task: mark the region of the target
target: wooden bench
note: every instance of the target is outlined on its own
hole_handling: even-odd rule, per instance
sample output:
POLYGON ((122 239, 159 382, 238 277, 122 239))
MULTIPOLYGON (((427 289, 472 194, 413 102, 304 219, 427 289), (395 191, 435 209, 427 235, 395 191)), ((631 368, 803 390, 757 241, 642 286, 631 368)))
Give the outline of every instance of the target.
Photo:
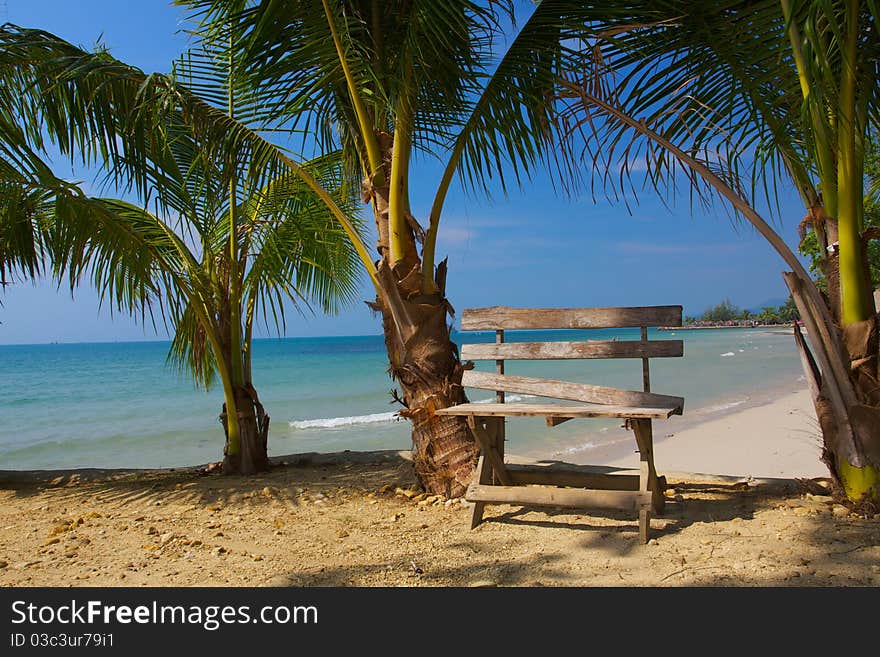
POLYGON ((496 391, 495 403, 467 403, 436 411, 440 414, 464 416, 481 450, 475 478, 464 497, 474 503, 472 529, 480 524, 485 504, 510 504, 592 509, 620 509, 638 511, 640 540, 644 543, 648 540, 651 511, 663 513, 665 478, 658 476, 654 467, 652 421, 683 412, 684 398, 651 393, 649 358, 683 356, 682 340, 648 340, 648 327, 681 325, 682 306, 539 309, 496 307, 463 310, 461 331, 495 331, 495 343, 465 344, 461 346, 461 360, 495 360, 496 373, 465 370, 462 386, 496 391), (504 463, 505 417, 544 417, 549 428, 575 418, 622 418, 634 432, 641 462, 639 475, 592 473, 573 466, 558 467, 510 465, 504 463), (602 359, 607 358, 629 358, 642 360, 643 391, 504 374, 505 360, 602 359), (534 342, 505 342, 505 330, 524 330, 625 328, 640 327, 640 340, 606 340, 534 342), (577 403, 540 402, 530 403, 505 403, 505 393, 525 394, 577 403))

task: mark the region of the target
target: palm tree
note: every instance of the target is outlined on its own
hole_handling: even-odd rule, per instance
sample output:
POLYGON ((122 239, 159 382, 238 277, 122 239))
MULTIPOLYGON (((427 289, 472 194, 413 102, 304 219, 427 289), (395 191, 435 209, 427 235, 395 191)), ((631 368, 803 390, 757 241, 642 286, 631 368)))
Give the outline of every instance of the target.
MULTIPOLYGON (((66 274, 72 287, 86 276, 122 310, 163 317, 174 333, 168 359, 208 389, 219 376, 225 398, 220 418, 226 435, 223 471, 248 475, 266 469, 269 419, 253 385, 252 346, 254 323, 260 319, 283 327, 286 300, 303 305, 314 299, 325 311, 333 311, 356 291, 356 255, 324 202, 298 177, 287 172, 244 172, 261 164, 244 152, 222 153, 189 130, 178 105, 150 115, 147 156, 139 159, 132 153, 117 152, 111 160, 117 167, 110 175, 120 179, 127 172, 136 172, 134 179, 143 194, 140 205, 121 199, 85 197, 76 187, 54 177, 40 158, 42 129, 37 119, 45 117, 59 97, 70 90, 57 68, 104 63, 126 80, 145 80, 142 72, 111 59, 104 52, 90 57, 44 34, 7 28, 3 32, 4 41, 57 46, 50 57, 19 58, 19 70, 47 85, 34 96, 47 105, 27 110, 6 96, 2 113, 19 121, 9 123, 3 137, 12 154, 22 155, 6 169, 19 195, 5 194, 0 226, 12 225, 43 238, 32 251, 35 257, 7 259, 30 276, 39 273, 39 264, 48 259, 60 281, 66 274)), ((238 80, 227 45, 205 40, 176 66, 177 81, 166 80, 168 87, 185 94, 188 86, 213 99, 225 96, 229 117, 251 113, 252 100, 238 80)), ((356 211, 346 199, 338 154, 330 153, 304 165, 350 216, 356 211)), ((108 115, 106 127, 121 133, 137 124, 118 119, 108 115)), ((20 55, 10 46, 3 51, 10 56, 20 55)))
MULTIPOLYGON (((377 292, 374 308, 381 313, 392 374, 403 388, 404 415, 412 419, 415 470, 430 491, 458 495, 470 479, 476 450, 466 426, 457 417, 436 417, 432 410, 463 401, 460 363, 446 323, 452 308, 445 296, 446 262, 438 262, 437 243, 445 197, 454 178, 472 189, 487 191, 490 181, 520 184, 540 166, 551 167, 561 190, 574 189, 581 180, 576 140, 584 140, 606 185, 640 154, 625 137, 631 131, 648 139, 652 180, 660 187, 681 161, 691 181, 705 180, 758 228, 793 270, 821 321, 819 356, 829 397, 835 397, 833 421, 849 428, 849 412, 841 400, 847 374, 833 320, 796 257, 749 202, 737 180, 737 163, 751 156, 787 168, 798 181, 815 171, 791 90, 791 56, 779 56, 789 37, 775 1, 625 3, 542 0, 515 31, 502 28, 505 13, 513 14, 514 2, 477 3, 464 0, 181 0, 199 24, 197 31, 217 41, 231 41, 233 57, 248 80, 256 111, 249 126, 219 110, 223 99, 207 104, 165 78, 132 74, 108 59, 75 51, 52 36, 5 40, 11 61, 64 62, 54 71, 65 80, 65 87, 40 85, 28 67, 4 69, 2 80, 33 116, 32 105, 54 98, 46 122, 65 150, 82 143, 104 151, 91 151, 140 181, 119 150, 138 162, 150 145, 149 129, 167 106, 177 107, 190 129, 216 153, 245 151, 258 164, 242 174, 249 183, 254 175, 292 173, 319 195, 350 239, 377 292), (373 211, 378 239, 375 262, 344 210, 300 161, 265 137, 278 131, 306 133, 302 147, 327 152, 342 148, 345 178, 362 186, 362 197, 373 211), (426 222, 413 216, 408 190, 420 157, 437 157, 444 165, 426 222), (728 170, 699 156, 711 148, 726 148, 728 170), (605 131, 590 123, 597 109, 613 118, 605 131), (729 140, 718 137, 720 125, 731 128, 729 140), (503 54, 493 46, 508 39, 503 54), (619 77, 609 86, 609 71, 619 77), (739 39, 718 38, 729 32, 739 39)), ((767 167, 757 166, 756 183, 767 167)))
MULTIPOLYGON (((373 307, 381 316, 391 373, 403 391, 394 395, 405 407, 400 414, 411 420, 415 471, 430 492, 459 496, 471 479, 477 450, 469 429, 460 417, 434 415, 434 411, 466 400, 461 384, 462 365, 451 337, 448 316, 454 311, 446 296, 447 263, 438 257, 437 246, 445 198, 455 178, 471 189, 485 192, 493 179, 504 187, 525 181, 540 166, 547 165, 566 174, 559 181, 563 185, 577 172, 567 167, 566 153, 555 150, 553 93, 558 75, 577 57, 567 26, 578 26, 581 1, 546 0, 533 8, 516 33, 501 24, 514 16, 514 2, 475 2, 467 0, 287 0, 281 1, 183 0, 200 32, 223 40, 231 29, 240 33, 236 57, 251 77, 252 87, 262 100, 263 117, 272 128, 306 132, 305 144, 325 152, 342 148, 348 178, 361 187, 363 200, 372 209, 377 237, 375 257, 356 242, 362 263, 377 291, 373 307), (408 190, 421 158, 436 158, 444 165, 427 218, 414 217, 408 190), (496 46, 505 40, 510 43, 502 53, 496 46)), ((231 128, 217 138, 248 140, 269 155, 269 143, 231 128)), ((279 151, 272 157, 294 171, 279 151)))
POLYGON ((824 458, 853 502, 867 496, 880 499, 880 396, 876 310, 872 298, 866 244, 872 233, 865 230, 863 177, 867 137, 880 120, 878 10, 873 1, 815 2, 804 0, 760 0, 748 3, 674 0, 643 4, 605 2, 591 13, 591 61, 563 83, 570 110, 560 113, 572 132, 587 131, 585 161, 600 170, 607 159, 647 159, 649 181, 667 190, 680 166, 698 194, 708 187, 719 192, 764 235, 793 271, 785 278, 811 335, 812 351, 799 339, 824 438, 824 458), (813 229, 819 242, 828 290, 823 298, 791 250, 755 210, 755 199, 763 193, 774 199, 778 185, 788 182, 798 190, 808 214, 803 223, 813 229), (751 189, 739 181, 751 176, 751 189))

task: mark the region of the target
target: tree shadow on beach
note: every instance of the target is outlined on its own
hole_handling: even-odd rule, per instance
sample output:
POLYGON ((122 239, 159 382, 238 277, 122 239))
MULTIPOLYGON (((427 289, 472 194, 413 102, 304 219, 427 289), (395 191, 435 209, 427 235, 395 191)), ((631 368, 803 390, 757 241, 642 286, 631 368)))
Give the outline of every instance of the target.
POLYGON ((328 454, 310 453, 273 458, 270 471, 249 477, 220 474, 218 470, 202 467, 154 470, 108 469, 51 470, 37 471, 0 471, 0 488, 13 492, 16 498, 29 498, 51 490, 53 501, 74 504, 87 500, 122 506, 136 503, 210 506, 215 505, 226 506, 261 497, 295 505, 299 496, 306 492, 315 494, 345 487, 371 491, 391 482, 406 484, 414 482, 411 471, 411 463, 396 451, 365 453, 344 452, 328 454))
MULTIPOLYGON (((755 487, 741 482, 725 483, 677 482, 674 487, 675 494, 666 500, 664 512, 660 514, 652 513, 651 538, 659 539, 679 533, 694 524, 728 521, 738 518, 742 520, 753 519, 758 504, 766 504, 769 498, 785 499, 796 492, 796 484, 755 487)), ((524 506, 511 508, 500 513, 492 511, 493 507, 487 507, 483 522, 565 529, 579 532, 604 534, 615 533, 626 534, 628 539, 638 533, 638 516, 632 512, 620 510, 583 511, 568 509, 524 506), (591 522, 590 519, 601 519, 603 522, 591 522), (615 523, 610 526, 606 521, 615 523)), ((621 553, 631 552, 633 545, 621 544, 621 553)), ((584 547, 590 547, 594 539, 585 539, 584 547)))
POLYGON ((149 516, 140 529, 146 531, 155 516, 200 516, 206 524, 223 515, 224 531, 231 527, 233 538, 204 539, 240 551, 250 549, 236 509, 245 507, 265 525, 263 537, 284 555, 266 583, 277 586, 440 586, 455 582, 463 585, 538 586, 544 585, 581 586, 600 580, 603 585, 718 586, 827 586, 876 585, 880 562, 880 522, 834 513, 830 496, 813 494, 806 482, 780 480, 773 484, 738 481, 673 481, 664 515, 652 518, 652 546, 639 544, 636 514, 620 511, 584 511, 512 506, 487 506, 482 526, 469 530, 470 514, 459 506, 420 508, 415 502, 396 495, 394 486, 414 487, 411 462, 396 452, 384 453, 281 457, 270 472, 253 478, 224 476, 195 469, 156 471, 81 471, 0 474, 0 488, 23 500, 44 495, 46 503, 31 504, 34 514, 88 516, 90 508, 105 514, 105 508, 127 526, 135 515, 149 516), (284 517, 290 537, 304 517, 309 522, 304 551, 289 553, 269 519, 277 514, 284 517), (338 505, 353 497, 361 510, 321 516, 323 507, 314 503, 321 492, 338 505), (177 506, 153 514, 142 506, 177 506), (688 558, 686 563, 676 561, 679 551, 688 558), (343 528, 352 538, 336 538, 343 528), (213 514, 215 506, 228 513, 213 514))
POLYGON ((449 586, 450 581, 459 582, 464 586, 481 587, 504 586, 512 587, 541 586, 550 581, 559 586, 577 585, 577 581, 565 567, 563 554, 542 554, 506 562, 498 559, 498 553, 487 550, 476 543, 466 542, 448 546, 451 548, 469 548, 474 556, 453 565, 432 563, 423 553, 414 551, 396 555, 391 563, 378 561, 322 567, 308 571, 292 571, 278 576, 269 582, 269 586, 288 587, 332 586, 380 586, 395 585, 414 586, 449 586))
POLYGON ((826 509, 817 508, 796 494, 780 501, 791 509, 811 509, 810 515, 793 516, 791 525, 776 538, 789 554, 789 558, 782 560, 773 568, 759 573, 745 569, 741 572, 731 572, 725 563, 703 565, 700 572, 685 572, 687 586, 845 587, 858 586, 877 586, 880 581, 880 522, 876 519, 852 515, 838 516, 826 509))

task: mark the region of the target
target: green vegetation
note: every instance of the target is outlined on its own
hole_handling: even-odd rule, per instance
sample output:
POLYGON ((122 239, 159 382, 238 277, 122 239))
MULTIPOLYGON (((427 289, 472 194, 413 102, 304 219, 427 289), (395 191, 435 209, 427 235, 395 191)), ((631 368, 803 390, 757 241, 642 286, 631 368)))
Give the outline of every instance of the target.
MULTIPOLYGON (((209 388, 219 376, 225 399, 220 418, 226 434, 223 471, 249 475, 268 467, 267 446, 269 419, 254 388, 251 365, 253 327, 256 320, 283 327, 285 301, 301 305, 313 301, 330 312, 356 290, 357 256, 326 204, 300 177, 266 167, 256 154, 238 150, 230 154, 191 129, 178 105, 167 103, 166 89, 206 112, 208 105, 200 96, 226 100, 227 116, 253 116, 254 107, 231 62, 228 43, 203 39, 177 66, 176 79, 152 76, 153 87, 142 87, 148 77, 104 53, 88 54, 45 33, 5 26, 0 33, 2 66, 18 85, 27 80, 27 91, 17 96, 0 92, 0 114, 9 120, 0 124, 0 174, 4 190, 0 213, 0 274, 29 278, 48 270, 60 283, 66 276, 72 288, 86 278, 121 311, 165 321, 174 333, 168 361, 193 375, 197 383, 209 388), (45 136, 86 164, 104 164, 118 191, 134 191, 141 198, 138 204, 118 198, 87 198, 76 185, 56 178, 45 161, 45 136), (141 133, 147 140, 139 158, 123 150, 91 151, 87 146, 94 135, 84 116, 97 109, 105 134, 141 133), (113 71, 101 78, 101 89, 90 87, 102 67, 113 71), (231 156, 238 166, 225 166, 231 156)), ((355 211, 342 177, 339 153, 332 153, 303 164, 349 215, 355 211)))
MULTIPOLYGON (((876 133, 872 133, 867 141, 865 159, 864 227, 863 234, 880 236, 880 139, 876 133)), ((827 293, 828 284, 823 267, 824 260, 819 245, 819 233, 811 229, 803 237, 799 247, 800 253, 810 258, 810 271, 815 277, 820 288, 827 293)), ((880 239, 867 240, 867 259, 870 270, 870 277, 873 287, 880 286, 880 239)))
MULTIPOLYGON (((540 167, 552 167, 562 188, 577 176, 578 156, 560 149, 555 90, 564 72, 580 70, 585 54, 578 36, 586 24, 585 6, 578 0, 543 1, 513 30, 514 2, 330 0, 246 2, 239 0, 182 0, 199 36, 230 44, 228 61, 244 73, 235 89, 247 99, 251 114, 228 112, 226 96, 210 92, 200 99, 174 79, 132 71, 104 53, 86 53, 49 34, 8 28, 3 36, 0 84, 12 116, 23 115, 30 127, 45 122, 56 147, 65 155, 104 165, 113 177, 128 178, 141 193, 151 188, 159 199, 169 193, 162 180, 146 182, 138 164, 147 161, 163 136, 152 131, 169 111, 177 114, 199 142, 208 146, 222 178, 259 190, 270 178, 296 176, 318 196, 343 228, 377 293, 373 307, 382 317, 391 373, 402 388, 403 416, 412 420, 414 464, 423 484, 433 493, 460 496, 471 479, 478 449, 463 418, 434 416, 433 410, 464 401, 459 357, 449 334, 451 304, 445 297, 447 263, 436 252, 446 194, 456 178, 472 191, 485 192, 492 180, 505 187, 523 183, 540 167), (341 150, 345 182, 369 205, 375 220, 378 258, 371 254, 347 211, 301 158, 290 154, 296 148, 322 157, 341 150), (416 219, 410 206, 409 187, 420 161, 430 158, 444 163, 428 216, 416 219), (34 93, 46 79, 59 81, 41 94, 34 93), (37 72, 28 64, 36 60, 43 67, 37 72)), ((32 129, 30 148, 42 138, 32 129)))
MULTIPOLYGON (((148 175, 148 164, 171 148, 165 128, 171 115, 200 146, 235 199, 291 177, 305 185, 336 220, 376 290, 375 310, 381 315, 391 372, 403 390, 404 416, 412 419, 415 469, 430 492, 459 495, 470 480, 477 449, 462 419, 437 419, 432 410, 463 401, 461 365, 449 334, 446 261, 438 262, 437 240, 449 185, 457 178, 471 191, 486 191, 490 180, 522 184, 540 167, 550 168, 559 189, 572 190, 589 177, 615 195, 630 182, 631 171, 647 169, 645 181, 667 195, 683 174, 697 198, 708 203, 716 191, 765 237, 794 273, 785 278, 811 332, 812 351, 801 341, 825 440, 825 458, 851 498, 880 497, 880 399, 877 319, 871 292, 872 206, 865 201, 863 180, 873 161, 867 142, 871 127, 880 124, 878 5, 875 1, 758 0, 746 3, 667 0, 660 2, 545 0, 537 4, 515 33, 502 27, 514 13, 514 2, 332 0, 182 0, 203 39, 228 45, 221 58, 237 76, 234 93, 197 95, 173 77, 144 75, 102 53, 86 53, 47 33, 4 28, 0 45, 1 184, 24 185, 21 204, 35 220, 18 220, 0 245, 8 271, 36 272, 40 262, 32 257, 56 227, 43 221, 33 190, 48 190, 84 211, 95 204, 41 166, 44 133, 65 156, 104 165, 112 178, 129 180, 141 197, 163 201, 173 195, 179 181, 148 175), (814 253, 827 282, 824 298, 795 254, 754 207, 787 184, 801 195, 816 242, 814 253), (297 146, 323 159, 340 150, 342 187, 360 190, 375 219, 378 259, 370 254, 347 207, 307 158, 291 155, 291 144, 268 141, 276 135, 303 137, 297 146), (421 158, 437 158, 444 166, 428 215, 421 223, 412 213, 408 188, 421 158), (239 113, 231 99, 249 108, 239 113)), ((229 266, 234 274, 241 253, 236 230, 229 230, 229 266)), ((120 284, 116 300, 136 302, 143 289, 120 284)), ((231 344, 241 343, 241 327, 232 326, 231 344)), ((231 226, 240 217, 231 201, 231 226)))
POLYGON ((593 164, 595 177, 635 188, 625 165, 618 179, 607 174, 607 162, 645 161, 649 183, 663 195, 684 178, 696 199, 708 203, 717 192, 762 234, 792 270, 784 275, 810 334, 810 343, 798 340, 824 437, 823 457, 853 503, 866 496, 880 501, 880 341, 871 285, 867 243, 879 236, 865 224, 864 173, 871 160, 866 145, 870 131, 880 124, 880 88, 877 84, 877 63, 880 59, 879 5, 874 1, 820 2, 809 0, 762 0, 746 3, 669 0, 653 3, 603 2, 592 11, 595 56, 586 69, 562 83, 572 108, 563 115, 573 135, 589 135, 584 160, 593 164), (825 297, 785 242, 755 208, 787 185, 797 189, 807 213, 806 223, 817 235, 820 266, 828 281, 825 297))
POLYGON ((735 305, 727 298, 715 306, 708 309, 699 317, 689 316, 685 318, 686 325, 710 325, 730 323, 739 324, 750 326, 754 324, 789 324, 799 319, 799 314, 793 299, 790 297, 786 303, 777 307, 771 306, 764 307, 757 313, 742 309, 735 305))
MULTIPOLYGON (((541 166, 555 169, 561 188, 577 173, 577 157, 558 150, 557 105, 553 93, 562 74, 579 69, 584 53, 577 35, 585 28, 584 3, 579 0, 551 0, 524 7, 509 0, 488 3, 469 0, 296 0, 246 3, 239 0, 180 0, 198 23, 198 32, 222 35, 232 28, 247 36, 235 50, 235 57, 250 74, 251 91, 259 97, 265 118, 275 129, 305 137, 301 146, 325 153, 341 148, 349 182, 360 190, 373 215, 377 237, 376 252, 372 256, 354 234, 361 262, 377 293, 371 305, 381 317, 391 374, 401 388, 402 416, 412 421, 413 464, 428 491, 458 497, 470 482, 477 455, 476 443, 463 417, 434 415, 434 410, 467 401, 460 383, 463 369, 449 334, 451 303, 446 297, 447 262, 437 250, 447 192, 456 180, 472 192, 485 193, 496 180, 505 188, 524 183, 541 166), (427 216, 416 217, 410 202, 410 183, 418 174, 421 161, 440 161, 442 169, 427 216), (514 27, 514 8, 522 19, 514 27)), ((252 142, 255 138, 228 121, 212 133, 222 141, 252 142)), ((284 150, 261 140, 266 156, 283 163, 284 150)))

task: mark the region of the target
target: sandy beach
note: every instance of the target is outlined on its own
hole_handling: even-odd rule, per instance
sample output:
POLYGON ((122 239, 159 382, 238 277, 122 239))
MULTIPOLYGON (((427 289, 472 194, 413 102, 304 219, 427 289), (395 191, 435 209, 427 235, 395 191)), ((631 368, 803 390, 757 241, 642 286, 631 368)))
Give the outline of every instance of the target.
MULTIPOLYGON (((827 468, 819 461, 821 450, 821 435, 808 390, 783 395, 771 402, 715 418, 670 434, 664 432, 664 423, 658 423, 655 433, 655 462, 659 472, 708 473, 757 478, 770 477, 779 478, 828 476, 827 468)), ((611 460, 608 465, 634 468, 638 466, 638 455, 634 452, 625 457, 611 460)))
MULTIPOLYGON (((669 478, 667 513, 652 521, 652 540, 644 546, 637 541, 637 522, 628 514, 487 507, 487 522, 470 531, 468 504, 425 496, 416 490, 406 452, 360 452, 282 457, 269 473, 249 479, 208 474, 201 468, 157 470, 0 472, 0 584, 7 586, 316 586, 459 586, 880 585, 880 524, 877 517, 855 517, 832 497, 818 454, 809 396, 800 392, 691 427, 668 438, 657 435, 657 468, 669 478)), ((628 467, 635 461, 627 457, 614 465, 628 467)))

